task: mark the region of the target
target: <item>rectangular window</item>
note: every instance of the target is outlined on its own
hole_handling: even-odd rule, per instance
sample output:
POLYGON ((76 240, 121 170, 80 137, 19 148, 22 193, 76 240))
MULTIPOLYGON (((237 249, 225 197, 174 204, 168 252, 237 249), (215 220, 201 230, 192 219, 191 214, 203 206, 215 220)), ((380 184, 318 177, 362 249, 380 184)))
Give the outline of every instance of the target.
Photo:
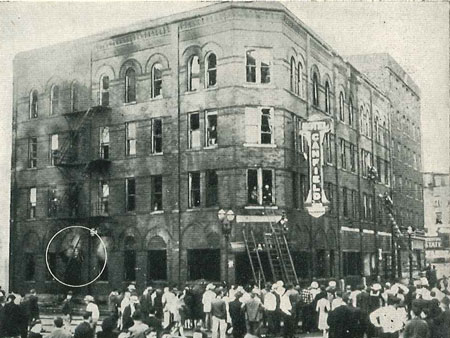
POLYGON ((152 122, 152 148, 151 150, 153 154, 162 153, 163 151, 163 139, 162 124, 162 120, 160 119, 153 119, 152 122))
POLYGON ((135 122, 129 122, 125 124, 126 134, 126 155, 129 156, 136 155, 136 133, 137 123, 135 122))
POLYGON ((344 217, 348 217, 349 216, 348 207, 348 192, 346 187, 343 187, 342 189, 342 193, 343 211, 343 215, 344 217))
POLYGON ((206 205, 207 207, 216 206, 218 205, 218 176, 216 171, 214 170, 209 170, 207 171, 206 172, 206 205))
POLYGON ((355 220, 357 218, 358 214, 358 194, 356 190, 352 190, 351 192, 352 204, 352 216, 355 220))
POLYGON ((127 178, 126 181, 126 211, 134 211, 136 207, 136 188, 135 179, 133 178, 127 178))
POLYGON ((151 193, 152 211, 156 211, 163 210, 163 201, 162 197, 163 193, 163 182, 162 177, 161 175, 157 175, 152 177, 152 186, 151 193))
POLYGON ((368 203, 369 203, 367 194, 364 193, 363 196, 363 215, 364 219, 368 219, 369 218, 368 209, 369 208, 368 203))
POLYGON ((266 83, 270 83, 271 79, 271 68, 272 58, 271 51, 267 49, 262 49, 258 50, 248 50, 246 53, 246 81, 250 83, 260 83, 264 84, 266 83))
POLYGON ((205 143, 207 147, 213 147, 217 145, 217 112, 206 112, 205 126, 206 128, 206 138, 205 143))
POLYGON ((350 168, 351 172, 356 172, 357 168, 357 157, 356 148, 354 144, 350 144, 350 168))
POLYGON ((436 224, 442 224, 442 212, 436 212, 436 224))
POLYGON ((188 204, 190 209, 200 207, 201 203, 201 192, 200 177, 200 173, 196 172, 192 172, 190 173, 189 174, 189 202, 188 204))
POLYGON ((246 143, 251 144, 273 144, 273 122, 274 112, 273 108, 256 108, 246 107, 245 112, 245 125, 246 143))
POLYGON ((273 192, 273 174, 272 170, 258 169, 248 169, 247 174, 248 203, 252 205, 271 205, 274 203, 273 192))
POLYGON ((104 127, 100 128, 100 158, 103 159, 109 159, 109 150, 110 142, 109 127, 104 127))
POLYGON ((368 204, 367 203, 368 208, 367 213, 368 219, 371 220, 373 219, 373 213, 374 207, 373 209, 374 200, 372 196, 367 196, 368 204))
POLYGON ((201 139, 200 120, 199 113, 192 113, 188 115, 189 117, 189 148, 191 149, 196 148, 200 148, 201 146, 201 139))
POLYGON ((48 194, 48 217, 55 217, 57 216, 58 208, 58 201, 59 203, 58 196, 58 192, 56 186, 52 186, 54 187, 49 187, 48 194))
POLYGON ((37 189, 34 187, 29 189, 29 211, 28 216, 31 220, 32 219, 36 218, 36 213, 37 195, 37 189))
POLYGON ((34 281, 35 279, 35 256, 37 256, 33 253, 26 253, 24 254, 25 276, 25 281, 34 281))
POLYGON ((346 169, 347 168, 347 164, 346 147, 346 142, 345 140, 341 138, 340 141, 340 147, 341 167, 342 169, 346 169))
POLYGON ((104 182, 103 180, 99 182, 99 199, 98 204, 96 208, 96 214, 99 215, 104 215, 109 213, 109 193, 110 193, 109 189, 109 185, 105 180, 104 182))
POLYGON ((35 137, 30 137, 28 143, 28 167, 31 168, 36 168, 37 166, 37 138, 35 137))
POLYGON ((327 133, 325 136, 326 162, 330 164, 333 164, 334 162, 333 153, 334 139, 334 135, 330 134, 332 133, 327 133))
POLYGON ((50 150, 49 154, 50 158, 50 163, 52 166, 55 165, 55 157, 58 156, 59 144, 59 138, 58 134, 53 134, 51 135, 50 136, 50 141, 49 139, 50 147, 49 145, 50 150))

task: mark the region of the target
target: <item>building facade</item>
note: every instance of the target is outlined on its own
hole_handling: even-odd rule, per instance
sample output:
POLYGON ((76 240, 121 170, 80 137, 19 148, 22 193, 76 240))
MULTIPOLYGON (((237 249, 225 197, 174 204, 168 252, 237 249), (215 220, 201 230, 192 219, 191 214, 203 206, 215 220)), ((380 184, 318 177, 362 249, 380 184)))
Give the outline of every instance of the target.
POLYGON ((425 220, 426 242, 426 258, 429 263, 444 263, 449 261, 450 243, 449 238, 450 234, 449 211, 450 200, 449 197, 449 175, 445 173, 438 173, 426 172, 424 175, 424 200, 425 220))
POLYGON ((94 293, 105 293, 111 288, 135 281, 139 288, 156 281, 182 283, 200 279, 245 283, 252 279, 242 231, 251 227, 259 243, 269 224, 287 215, 290 252, 299 278, 307 282, 314 278, 338 278, 362 275, 388 277, 392 270, 392 229, 378 195, 392 192, 395 203, 402 198, 397 216, 423 230, 423 209, 420 205, 420 115, 418 90, 411 94, 412 108, 404 112, 414 124, 414 140, 408 131, 397 127, 397 106, 402 105, 404 93, 393 93, 376 79, 372 79, 343 58, 283 6, 277 3, 222 3, 95 36, 19 54, 14 60, 14 96, 11 229, 12 235, 11 284, 17 290, 34 287, 43 292, 55 291, 59 285, 48 270, 64 273, 69 285, 89 280, 106 268, 91 288, 94 293), (318 219, 310 217, 303 208, 309 184, 307 143, 300 136, 301 123, 315 115, 332 120, 333 128, 324 141, 325 164, 324 169, 325 192, 331 204, 326 215, 318 219), (234 214, 229 246, 218 218, 219 209, 232 210, 234 214), (63 230, 69 226, 96 229, 107 249, 107 264, 97 237, 77 227, 68 232, 63 230), (75 246, 79 251, 68 260, 63 254, 75 246), (414 151, 419 162, 405 164, 414 151), (399 140, 404 140, 401 147, 402 157, 395 152, 399 140), (407 185, 408 197, 396 189, 407 185), (79 265, 73 265, 73 257, 81 257, 79 265))

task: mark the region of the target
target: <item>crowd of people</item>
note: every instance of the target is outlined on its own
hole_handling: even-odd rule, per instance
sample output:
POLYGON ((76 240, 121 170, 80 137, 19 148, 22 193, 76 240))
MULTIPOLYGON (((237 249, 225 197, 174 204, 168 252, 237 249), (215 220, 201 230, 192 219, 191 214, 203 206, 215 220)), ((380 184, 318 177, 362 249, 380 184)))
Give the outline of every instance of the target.
MULTIPOLYGON (((237 338, 278 337, 291 338, 302 333, 321 331, 324 338, 397 338, 401 336, 405 338, 450 338, 450 286, 446 277, 431 282, 424 276, 407 286, 401 282, 341 287, 333 280, 322 286, 315 280, 306 289, 281 281, 268 283, 262 288, 252 285, 244 286, 232 285, 197 284, 180 289, 173 287, 160 288, 149 286, 140 295, 132 283, 124 291, 113 290, 108 297, 108 314, 99 326, 100 312, 94 298, 88 295, 84 299, 86 305, 82 320, 71 333, 71 323, 74 311, 72 292, 68 293, 61 306, 62 316, 54 318, 54 330, 46 337, 55 338, 169 338, 174 336, 185 337, 185 330, 191 330, 193 338, 206 338, 209 334, 214 338, 237 338)), ((0 325, 0 337, 42 338, 42 330, 36 293, 33 289, 30 294, 20 300, 13 294, 1 296, 0 325)))

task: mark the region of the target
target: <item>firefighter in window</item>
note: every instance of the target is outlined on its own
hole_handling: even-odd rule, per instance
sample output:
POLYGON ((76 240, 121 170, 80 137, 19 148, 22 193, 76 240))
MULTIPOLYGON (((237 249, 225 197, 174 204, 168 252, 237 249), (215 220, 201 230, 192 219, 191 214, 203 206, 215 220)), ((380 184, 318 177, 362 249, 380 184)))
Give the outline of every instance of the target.
POLYGON ((272 195, 271 186, 267 184, 263 186, 263 203, 264 205, 268 205, 272 204, 272 195))

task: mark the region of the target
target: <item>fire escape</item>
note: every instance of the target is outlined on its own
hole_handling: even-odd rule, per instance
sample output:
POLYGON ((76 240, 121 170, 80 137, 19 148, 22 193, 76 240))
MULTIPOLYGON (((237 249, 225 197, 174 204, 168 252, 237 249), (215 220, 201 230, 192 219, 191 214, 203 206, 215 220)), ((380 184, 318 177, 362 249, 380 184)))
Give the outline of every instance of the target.
POLYGON ((109 145, 94 145, 93 130, 93 118, 106 119, 110 116, 111 108, 104 106, 95 106, 85 110, 72 112, 63 114, 67 121, 69 128, 60 147, 52 152, 53 163, 60 171, 66 179, 68 188, 50 193, 49 214, 57 220, 65 219, 70 220, 84 218, 91 222, 99 222, 101 218, 108 217, 108 201, 100 198, 101 192, 94 202, 91 201, 92 185, 97 184, 99 190, 103 188, 98 183, 107 174, 111 163, 109 157, 109 145), (88 192, 87 197, 83 193, 83 188, 87 186, 88 192))

